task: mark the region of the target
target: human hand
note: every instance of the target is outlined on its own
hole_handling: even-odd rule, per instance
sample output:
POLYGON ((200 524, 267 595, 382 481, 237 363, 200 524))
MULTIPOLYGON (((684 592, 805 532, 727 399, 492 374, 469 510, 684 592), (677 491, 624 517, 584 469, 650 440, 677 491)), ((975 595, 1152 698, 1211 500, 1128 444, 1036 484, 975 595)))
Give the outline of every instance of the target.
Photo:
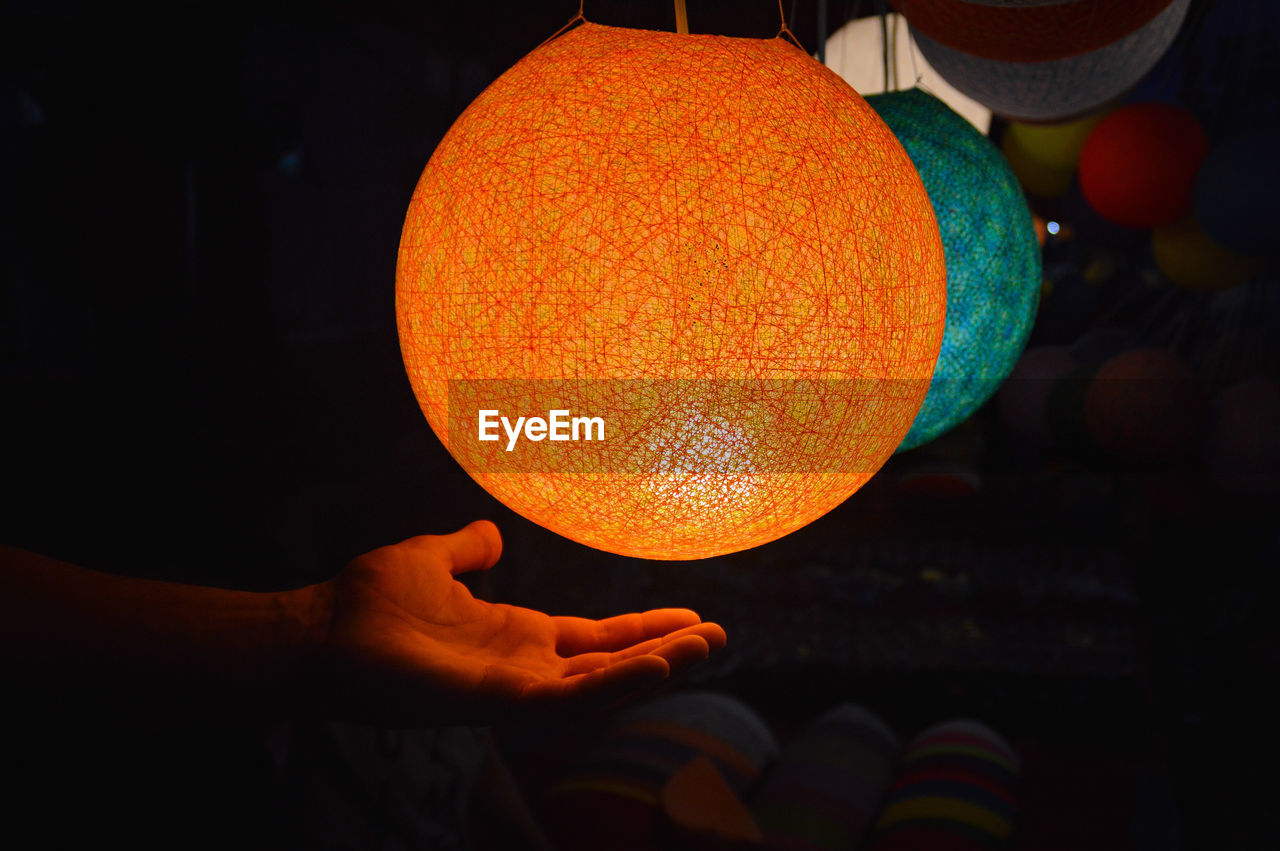
POLYGON ((506 719, 603 708, 651 688, 724 646, 724 630, 685 609, 661 609, 598 620, 549 615, 535 610, 477 600, 455 576, 494 565, 503 549, 500 535, 493 523, 479 520, 450 535, 418 537, 359 556, 331 581, 315 587, 325 626, 312 689, 326 709, 343 718, 391 725, 422 726, 456 723, 481 724, 506 719))

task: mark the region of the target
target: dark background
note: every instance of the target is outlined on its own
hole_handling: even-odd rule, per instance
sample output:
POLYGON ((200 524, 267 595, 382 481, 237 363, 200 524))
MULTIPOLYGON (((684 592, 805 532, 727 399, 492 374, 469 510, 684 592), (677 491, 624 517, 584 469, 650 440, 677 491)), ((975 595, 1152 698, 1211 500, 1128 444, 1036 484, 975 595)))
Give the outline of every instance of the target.
MULTIPOLYGON (((113 3, 4 3, 0 27, 0 430, 0 540, 103 570, 242 588, 289 588, 330 577, 353 555, 415 534, 448 531, 480 516, 496 519, 508 544, 503 562, 477 589, 488 597, 593 617, 660 605, 690 606, 727 627, 731 645, 692 679, 744 696, 783 732, 841 699, 868 703, 905 736, 948 715, 980 716, 1007 734, 1028 758, 1022 848, 1169 848, 1265 848, 1276 835, 1272 690, 1279 658, 1272 624, 1279 547, 1274 499, 1233 497, 1214 488, 1194 458, 1156 468, 1129 465, 1067 440, 1046 450, 1018 444, 990 406, 938 443, 899 457, 841 508, 784 540, 736 556, 685 564, 637 562, 581 547, 522 520, 481 491, 441 448, 419 411, 401 366, 394 316, 395 259, 403 215, 417 178, 442 134, 478 91, 573 16, 574 2, 113 3)), ((1071 202, 1040 211, 1072 227, 1046 246, 1047 295, 1032 343, 1073 344, 1109 321, 1141 343, 1180 350, 1212 386, 1275 369, 1278 304, 1274 258, 1256 281, 1217 297, 1178 293, 1154 271, 1144 237, 1105 228, 1071 202)), ((1196 0, 1178 43, 1135 96, 1181 101, 1204 121, 1211 138, 1277 123, 1277 7, 1247 0, 1196 0)), ((779 27, 773 2, 689 2, 691 30, 770 38, 779 27)), ((257 791, 253 748, 198 747, 179 734, 194 770, 257 791)), ((587 2, 591 21, 670 29, 668 2, 587 2)), ((816 3, 786 3, 799 41, 816 44, 816 3)), ((832 0, 828 31, 875 5, 832 0)))

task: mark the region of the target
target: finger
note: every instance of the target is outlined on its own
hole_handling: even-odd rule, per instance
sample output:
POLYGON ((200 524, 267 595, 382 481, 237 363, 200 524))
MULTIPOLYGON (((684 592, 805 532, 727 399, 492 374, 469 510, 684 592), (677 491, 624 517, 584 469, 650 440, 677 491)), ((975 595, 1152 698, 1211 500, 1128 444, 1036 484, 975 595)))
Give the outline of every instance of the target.
POLYGON ((683 628, 700 623, 697 613, 687 609, 666 608, 621 615, 600 620, 562 616, 553 618, 557 628, 557 653, 565 657, 589 652, 621 650, 644 641, 661 637, 683 628))
POLYGON ((497 561, 502 552, 502 539, 496 525, 487 520, 478 520, 451 534, 421 536, 407 540, 404 544, 417 548, 430 548, 435 551, 442 551, 449 562, 449 568, 452 575, 491 568, 497 561))
POLYGON ((652 655, 667 659, 671 677, 682 673, 707 658, 711 651, 707 641, 701 635, 687 635, 662 645, 653 651, 652 655))
POLYGON ((657 686, 667 678, 671 669, 666 660, 656 655, 644 655, 602 667, 588 673, 556 679, 550 679, 531 684, 524 689, 522 699, 534 705, 580 704, 599 705, 609 704, 657 686))
POLYGON ((563 673, 567 676, 587 673, 601 667, 638 656, 657 652, 661 648, 671 643, 690 636, 698 637, 705 650, 702 654, 703 658, 714 650, 722 648, 725 643, 725 635, 723 629, 716 624, 697 624, 661 637, 642 642, 622 650, 611 652, 592 652, 579 654, 566 659, 563 673))
POLYGON ((613 664, 632 657, 651 653, 664 645, 690 635, 700 636, 707 644, 708 652, 721 649, 724 645, 724 631, 718 623, 695 623, 694 625, 647 641, 643 641, 612 653, 586 653, 574 656, 567 660, 573 672, 578 672, 592 662, 599 664, 613 664))

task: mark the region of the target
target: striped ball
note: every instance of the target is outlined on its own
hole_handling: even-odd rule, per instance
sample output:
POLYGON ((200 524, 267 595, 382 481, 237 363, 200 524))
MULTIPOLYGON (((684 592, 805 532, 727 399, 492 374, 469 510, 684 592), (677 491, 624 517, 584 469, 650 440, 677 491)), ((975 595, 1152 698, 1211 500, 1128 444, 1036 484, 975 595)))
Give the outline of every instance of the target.
POLYGON ((977 4, 956 0, 893 0, 893 5, 904 12, 915 30, 952 48, 972 55, 1005 61, 1038 62, 1077 56, 1106 46, 1133 33, 1149 23, 1170 5, 1171 0, 1079 0, 1042 7, 977 4))
POLYGON ((1080 54, 1039 61, 1019 61, 975 55, 945 44, 913 26, 913 36, 927 61, 955 88, 1007 118, 1035 121, 1053 121, 1081 115, 1117 97, 1139 81, 1163 55, 1173 41, 1186 16, 1191 0, 1175 0, 1140 28, 1112 42, 1080 54))
POLYGON ((658 848, 669 829, 660 807, 662 789, 675 774, 699 757, 708 758, 731 790, 742 799, 777 753, 777 743, 765 722, 748 706, 729 696, 709 691, 688 691, 659 698, 622 713, 607 732, 548 793, 547 827, 562 849, 607 849, 622 851, 658 848))
POLYGON ((1016 792, 1021 769, 1019 757, 998 733, 975 721, 954 721, 935 726, 918 736, 907 749, 902 771, 894 783, 866 851, 982 851, 1002 847, 1013 831, 1017 802, 1016 792))
POLYGON ((788 744, 752 800, 752 809, 771 849, 790 851, 832 851, 856 847, 872 823, 888 789, 901 757, 901 744, 883 721, 862 707, 845 704, 820 717, 788 744))

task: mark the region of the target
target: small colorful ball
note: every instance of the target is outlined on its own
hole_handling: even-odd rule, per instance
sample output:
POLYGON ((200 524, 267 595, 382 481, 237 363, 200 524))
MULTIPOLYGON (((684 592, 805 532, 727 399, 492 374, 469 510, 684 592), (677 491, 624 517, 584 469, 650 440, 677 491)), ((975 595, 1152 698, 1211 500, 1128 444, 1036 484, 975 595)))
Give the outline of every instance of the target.
POLYGON ((727 695, 708 691, 687 691, 661 697, 623 712, 608 730, 547 793, 546 826, 559 847, 568 851, 651 851, 659 846, 668 827, 661 805, 664 786, 684 768, 699 758, 709 759, 733 794, 742 797, 778 752, 777 742, 763 719, 747 705, 727 695))
POLYGON ((895 782, 866 847, 867 851, 969 851, 1004 847, 1016 823, 1022 759, 1003 737, 984 724, 973 721, 951 721, 922 732, 908 747, 901 772, 895 782))
POLYGON ((898 768, 902 754, 901 743, 883 721, 863 707, 845 703, 824 714, 790 741, 752 798, 752 808, 764 832, 768 848, 813 851, 836 851, 857 847, 872 824, 898 768))
POLYGON ((1125 107, 1110 114, 1093 129, 1082 150, 1079 165, 1080 186, 1087 201, 1101 216, 1117 224, 1133 228, 1151 228, 1174 222, 1189 210, 1197 171, 1208 153, 1208 139, 1198 120, 1185 108, 1163 103, 1143 103, 1125 107))
POLYGON ((1065 195, 1075 175, 1081 149, 1090 132, 1105 115, 1099 113, 1070 121, 1046 124, 1035 124, 1010 121, 1001 140, 1001 147, 1013 171, 1029 194, 1048 199, 1059 199, 1065 195))

